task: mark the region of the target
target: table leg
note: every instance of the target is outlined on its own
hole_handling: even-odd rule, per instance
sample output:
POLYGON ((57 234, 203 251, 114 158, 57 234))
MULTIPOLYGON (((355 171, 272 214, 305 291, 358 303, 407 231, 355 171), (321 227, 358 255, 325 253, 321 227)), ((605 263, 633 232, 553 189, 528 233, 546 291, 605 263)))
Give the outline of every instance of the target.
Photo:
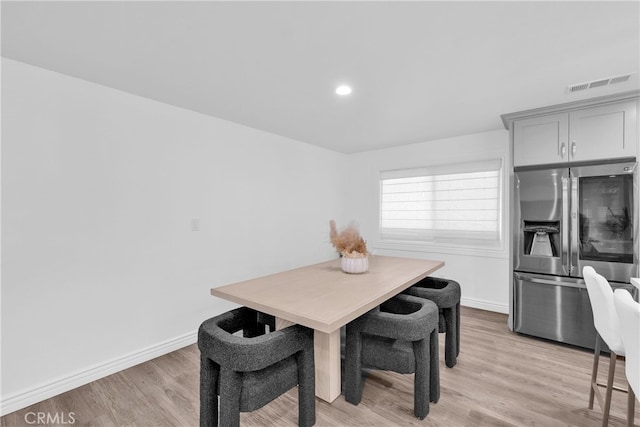
POLYGON ((275 322, 276 330, 279 330, 293 325, 296 324, 292 322, 278 317, 276 317, 275 322))
MULTIPOLYGON (((331 333, 325 333, 315 330, 314 333, 314 348, 316 391, 316 396, 325 401, 331 403, 341 394, 341 376, 340 329, 331 333)), ((282 318, 276 318, 276 329, 281 329, 295 324, 282 318)))
POLYGON ((314 351, 316 378, 316 396, 330 403, 338 397, 341 393, 341 366, 340 343, 340 329, 329 334, 314 330, 314 351))

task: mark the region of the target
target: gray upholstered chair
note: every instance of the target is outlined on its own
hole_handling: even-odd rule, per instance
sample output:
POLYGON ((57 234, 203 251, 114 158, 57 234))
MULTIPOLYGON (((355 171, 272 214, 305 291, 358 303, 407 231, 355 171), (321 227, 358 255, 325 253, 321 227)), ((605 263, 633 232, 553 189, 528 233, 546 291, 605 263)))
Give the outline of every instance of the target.
POLYGON ((429 414, 429 401, 436 403, 439 397, 438 338, 438 308, 433 302, 408 295, 398 295, 380 306, 349 323, 346 328, 345 371, 345 379, 344 390, 345 400, 355 405, 360 404, 363 388, 362 369, 366 367, 397 372, 405 374, 414 373, 414 414, 421 420, 429 414))
POLYGON ((461 289, 459 283, 453 280, 428 277, 423 279, 404 291, 405 294, 412 295, 431 300, 438 306, 440 315, 439 328, 439 332, 445 332, 445 363, 447 367, 452 368, 457 362, 457 357, 460 351, 460 309, 461 289))
POLYGON ((200 393, 200 426, 218 426, 218 415, 221 426, 239 426, 240 412, 248 412, 256 410, 298 385, 299 426, 312 426, 315 422, 315 376, 313 340, 313 331, 298 324, 266 334, 264 324, 258 318, 258 312, 245 307, 241 307, 204 321, 199 328, 198 343, 201 354, 200 393), (244 336, 233 335, 241 330, 244 336))
POLYGON ((264 333, 271 332, 275 331, 275 316, 260 312, 257 312, 257 320, 258 324, 262 325, 262 328, 264 328, 264 333))

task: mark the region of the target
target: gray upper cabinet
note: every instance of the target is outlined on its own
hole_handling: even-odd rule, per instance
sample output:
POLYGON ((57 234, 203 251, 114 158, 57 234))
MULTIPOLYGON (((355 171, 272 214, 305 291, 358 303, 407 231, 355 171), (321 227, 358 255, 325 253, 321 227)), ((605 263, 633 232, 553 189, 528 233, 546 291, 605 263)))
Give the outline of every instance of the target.
POLYGON ((611 158, 632 157, 637 156, 637 115, 635 102, 627 102, 607 105, 574 111, 569 114, 569 161, 585 161, 611 158))
POLYGON ((524 112, 510 114, 502 116, 506 127, 512 129, 514 167, 523 166, 604 160, 608 159, 636 157, 638 153, 638 103, 637 94, 618 101, 604 100, 586 101, 524 112))
POLYGON ((514 122, 514 166, 532 165, 539 164, 556 163, 567 161, 567 140, 569 128, 568 114, 554 114, 519 120, 514 122))

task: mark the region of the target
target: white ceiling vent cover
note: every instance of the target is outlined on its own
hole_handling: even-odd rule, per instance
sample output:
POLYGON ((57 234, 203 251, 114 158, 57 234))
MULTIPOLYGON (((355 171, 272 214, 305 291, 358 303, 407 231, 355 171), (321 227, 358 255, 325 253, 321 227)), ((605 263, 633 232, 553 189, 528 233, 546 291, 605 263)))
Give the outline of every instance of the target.
POLYGON ((631 75, 632 74, 628 74, 626 75, 614 77, 610 79, 609 84, 613 84, 627 81, 630 79, 631 75))
POLYGON ((605 86, 609 85, 628 81, 633 73, 629 74, 623 75, 618 76, 595 80, 571 85, 567 88, 569 93, 571 93, 588 89, 605 86))
POLYGON ((572 93, 578 91, 584 90, 589 88, 589 83, 580 83, 582 84, 577 84, 569 86, 568 89, 570 93, 572 93))

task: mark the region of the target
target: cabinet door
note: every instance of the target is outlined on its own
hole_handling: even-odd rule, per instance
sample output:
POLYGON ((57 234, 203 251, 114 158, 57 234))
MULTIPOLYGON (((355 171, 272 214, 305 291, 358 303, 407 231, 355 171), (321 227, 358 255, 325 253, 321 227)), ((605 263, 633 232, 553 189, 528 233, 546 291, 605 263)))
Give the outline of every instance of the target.
POLYGON ((568 129, 568 113, 562 113, 535 117, 527 119, 519 120, 514 122, 514 166, 519 166, 543 164, 566 162, 568 160, 567 153, 568 129))
POLYGON ((570 125, 569 161, 599 160, 612 158, 631 157, 636 156, 637 150, 637 122, 636 101, 605 105, 571 112, 569 117, 570 125))

